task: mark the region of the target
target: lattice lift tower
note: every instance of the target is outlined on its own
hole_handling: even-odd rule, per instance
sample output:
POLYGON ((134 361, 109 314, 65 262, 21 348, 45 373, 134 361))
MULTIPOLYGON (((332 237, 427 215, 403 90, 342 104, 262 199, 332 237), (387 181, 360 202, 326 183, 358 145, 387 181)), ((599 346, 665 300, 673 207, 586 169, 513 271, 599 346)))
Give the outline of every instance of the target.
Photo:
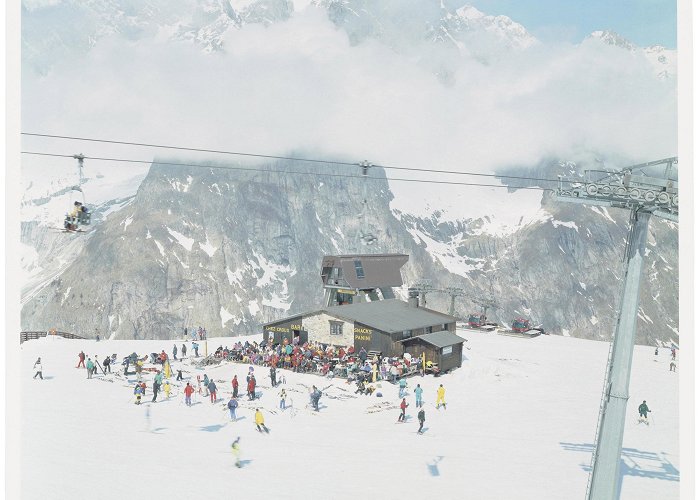
POLYGON ((554 198, 561 201, 630 209, 630 227, 625 250, 625 274, 615 333, 611 344, 596 434, 596 439, 587 491, 587 500, 613 500, 618 498, 620 462, 627 402, 629 397, 629 384, 638 312, 640 282, 645 252, 649 219, 654 215, 674 222, 678 222, 678 189, 677 156, 628 167, 617 172, 585 171, 584 180, 565 180, 561 178, 554 198), (647 174, 643 169, 658 170, 653 175, 647 174), (658 171, 661 166, 665 166, 662 172, 658 171))

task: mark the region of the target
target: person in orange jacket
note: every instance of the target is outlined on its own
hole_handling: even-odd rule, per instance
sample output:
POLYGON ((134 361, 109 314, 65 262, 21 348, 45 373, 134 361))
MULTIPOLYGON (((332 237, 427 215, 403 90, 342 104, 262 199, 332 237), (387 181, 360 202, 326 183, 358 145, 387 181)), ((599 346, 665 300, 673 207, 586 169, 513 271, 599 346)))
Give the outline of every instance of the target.
POLYGON ((184 390, 185 396, 185 402, 187 406, 191 406, 191 397, 194 391, 194 389, 190 384, 188 381, 187 384, 184 390))

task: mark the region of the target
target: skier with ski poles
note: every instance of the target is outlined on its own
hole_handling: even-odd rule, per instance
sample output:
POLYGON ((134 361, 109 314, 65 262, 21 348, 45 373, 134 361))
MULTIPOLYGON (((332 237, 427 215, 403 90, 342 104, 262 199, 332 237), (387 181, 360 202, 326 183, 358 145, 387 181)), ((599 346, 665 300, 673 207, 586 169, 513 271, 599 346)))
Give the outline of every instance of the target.
POLYGON ((408 408, 408 402, 407 404, 406 400, 404 396, 400 405, 401 412, 398 418, 398 422, 405 422, 406 410, 407 406, 408 408))

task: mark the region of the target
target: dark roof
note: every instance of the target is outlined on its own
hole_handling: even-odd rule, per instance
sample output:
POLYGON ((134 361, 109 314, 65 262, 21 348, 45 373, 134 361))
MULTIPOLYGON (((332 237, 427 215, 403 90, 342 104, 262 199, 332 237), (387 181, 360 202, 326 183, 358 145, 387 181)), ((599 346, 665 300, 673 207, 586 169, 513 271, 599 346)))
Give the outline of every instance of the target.
POLYGON ((303 315, 301 314, 295 314, 297 315, 290 316, 280 319, 269 322, 262 325, 263 328, 269 326, 286 323, 291 321, 297 318, 301 319, 303 315))
POLYGON ((438 331, 440 332, 435 332, 418 336, 403 340, 402 342, 406 342, 412 340, 421 340, 440 348, 464 342, 464 339, 449 331, 438 331))
POLYGON ((382 331, 390 333, 420 328, 446 323, 456 322, 456 318, 442 313, 425 308, 411 305, 398 299, 391 299, 369 302, 365 302, 328 307, 320 310, 331 315, 358 322, 382 331))
POLYGON ((342 279, 350 288, 365 289, 383 287, 399 287, 403 285, 400 269, 408 260, 409 256, 405 254, 353 254, 349 255, 329 255, 323 257, 321 267, 322 273, 324 268, 342 268, 342 279), (364 272, 364 278, 358 278, 356 272, 355 261, 360 261, 364 272))

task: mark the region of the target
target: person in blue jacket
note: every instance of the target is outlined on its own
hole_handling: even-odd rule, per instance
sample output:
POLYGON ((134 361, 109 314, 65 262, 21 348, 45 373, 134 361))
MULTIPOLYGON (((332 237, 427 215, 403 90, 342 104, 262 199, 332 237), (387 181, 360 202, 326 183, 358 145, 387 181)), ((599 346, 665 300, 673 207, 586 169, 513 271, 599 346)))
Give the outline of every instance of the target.
POLYGON ((416 406, 417 408, 421 408, 423 404, 422 397, 423 390, 420 386, 420 384, 417 384, 417 386, 414 390, 415 395, 416 399, 416 406))
POLYGON ((235 421, 236 419, 236 408, 238 407, 238 403, 234 396, 233 395, 227 405, 228 408, 230 412, 231 421, 235 421))
POLYGON ((399 382, 399 398, 403 398, 404 396, 405 390, 406 392, 407 383, 405 378, 401 378, 399 382))

